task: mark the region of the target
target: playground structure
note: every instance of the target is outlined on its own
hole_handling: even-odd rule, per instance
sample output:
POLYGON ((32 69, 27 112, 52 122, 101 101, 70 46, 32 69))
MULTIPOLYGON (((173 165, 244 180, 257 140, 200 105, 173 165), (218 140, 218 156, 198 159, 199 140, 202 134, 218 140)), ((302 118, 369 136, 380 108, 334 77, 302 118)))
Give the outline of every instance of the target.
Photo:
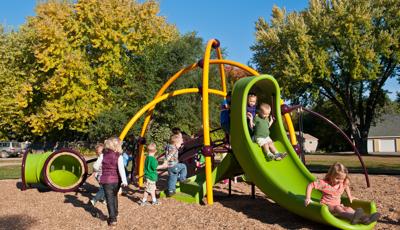
MULTIPOLYGON (((245 174, 246 178, 270 198, 286 209, 308 219, 343 229, 370 229, 374 227, 376 222, 366 225, 352 225, 347 221, 337 218, 331 214, 326 206, 319 203, 322 194, 318 190, 312 193, 313 201, 308 207, 304 207, 305 191, 307 184, 315 180, 314 176, 308 171, 298 156, 299 148, 296 138, 295 132, 289 112, 297 107, 289 108, 281 103, 279 85, 273 77, 268 75, 261 75, 252 68, 230 60, 223 60, 219 40, 213 39, 208 41, 203 59, 179 71, 168 80, 157 93, 153 100, 140 109, 131 119, 124 128, 119 137, 122 141, 136 122, 145 114, 145 117, 139 137, 144 140, 154 110, 158 103, 173 97, 185 94, 201 94, 202 102, 203 145, 201 149, 205 159, 205 166, 189 179, 189 183, 180 183, 177 187, 177 192, 172 198, 187 202, 200 203, 205 196, 208 205, 213 205, 213 185, 222 180, 241 174, 245 174), (209 94, 213 94, 225 98, 227 94, 226 79, 224 65, 232 65, 247 72, 253 76, 240 79, 235 83, 232 94, 231 107, 231 141, 232 149, 218 166, 213 167, 214 146, 210 139, 209 94), (250 90, 256 92, 259 102, 269 103, 272 107, 272 111, 276 116, 276 121, 271 128, 271 136, 278 151, 288 153, 287 157, 279 162, 273 161, 267 162, 261 149, 252 141, 247 127, 246 114, 247 95, 250 90), (201 88, 190 88, 167 92, 170 85, 181 76, 196 68, 202 68, 202 83, 201 88), (218 65, 221 82, 221 89, 209 89, 209 71, 210 65, 218 65), (214 49, 216 53, 217 59, 209 59, 214 49), (284 122, 289 132, 289 138, 287 137, 284 122)), ((49 160, 57 157, 57 152, 49 156, 44 156, 39 160, 45 164, 37 163, 33 156, 24 155, 22 177, 24 185, 42 182, 57 191, 69 191, 83 183, 86 177, 87 171, 86 163, 77 163, 79 158, 69 159, 73 154, 60 155, 60 161, 49 160), (46 176, 45 171, 54 177, 46 176), (36 177, 31 177, 32 173, 36 173, 36 177), (56 178, 61 179, 55 184, 56 178), (54 181, 49 183, 49 177, 54 181), (62 181, 72 181, 67 183, 62 181), (79 168, 78 172, 75 168, 79 168)), ((362 207, 367 214, 376 212, 375 203, 357 200, 350 204, 347 198, 342 198, 343 203, 354 208, 362 207)), ((143 186, 144 162, 144 141, 140 141, 137 160, 138 170, 139 186, 143 186)), ((362 159, 359 155, 361 163, 365 169, 362 159)), ((368 186, 369 184, 367 174, 365 174, 368 186)))
MULTIPOLYGON (((318 191, 314 191, 312 195, 313 202, 309 207, 304 207, 305 190, 306 186, 315 179, 300 160, 295 150, 299 149, 292 121, 288 112, 296 108, 289 108, 283 104, 284 112, 282 114, 281 109, 280 89, 275 79, 268 75, 261 75, 252 68, 233 61, 223 59, 220 47, 220 41, 213 39, 207 42, 204 59, 179 71, 164 84, 151 102, 146 105, 134 115, 125 127, 120 135, 120 139, 123 140, 133 125, 146 113, 146 116, 139 137, 144 138, 154 110, 157 104, 171 97, 193 93, 200 93, 202 98, 202 108, 203 142, 202 153, 205 157, 205 167, 189 179, 189 183, 182 183, 177 186, 177 193, 172 197, 178 200, 189 202, 200 203, 205 195, 208 205, 213 205, 213 185, 222 180, 244 173, 248 179, 258 187, 269 197, 285 208, 292 212, 309 219, 343 229, 372 229, 377 222, 366 225, 352 225, 347 221, 337 218, 331 214, 326 206, 319 203, 322 194, 318 191), (224 65, 231 65, 246 71, 254 77, 246 77, 237 81, 233 89, 231 104, 231 127, 232 153, 228 154, 217 167, 212 168, 213 147, 210 140, 209 109, 209 94, 214 94, 225 98, 227 94, 226 77, 224 70, 224 65), (246 115, 247 94, 251 90, 256 92, 260 102, 266 102, 273 106, 272 112, 277 115, 275 124, 271 127, 271 136, 277 149, 281 152, 287 152, 289 156, 280 162, 267 162, 261 149, 252 141, 247 126, 246 115), (202 83, 201 88, 188 88, 166 93, 167 89, 173 82, 184 74, 196 68, 202 68, 202 83), (221 81, 221 89, 209 89, 209 69, 211 64, 218 65, 221 81), (212 49, 216 51, 217 59, 210 59, 212 49), (290 142, 286 134, 283 121, 284 120, 288 129, 290 142)), ((342 198, 343 203, 354 208, 362 207, 367 214, 377 212, 374 202, 360 201, 354 201, 350 204, 347 198, 342 198)), ((144 160, 144 146, 142 142, 139 146, 138 163, 139 186, 143 186, 144 160)), ((369 185, 368 177, 361 157, 355 149, 364 168, 368 187, 369 185)), ((166 196, 163 192, 159 196, 166 196)))
POLYGON ((26 190, 30 185, 43 184, 55 191, 62 192, 67 192, 74 191, 78 188, 85 182, 88 172, 88 168, 86 160, 82 156, 81 154, 73 150, 67 149, 62 149, 52 153, 34 154, 25 153, 23 157, 21 169, 22 190, 26 190))

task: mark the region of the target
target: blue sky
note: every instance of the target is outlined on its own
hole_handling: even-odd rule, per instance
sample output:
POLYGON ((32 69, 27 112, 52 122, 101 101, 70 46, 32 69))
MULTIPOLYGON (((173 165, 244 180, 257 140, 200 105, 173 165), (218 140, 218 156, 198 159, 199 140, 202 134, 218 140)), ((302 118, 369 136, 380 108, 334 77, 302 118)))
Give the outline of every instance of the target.
MULTIPOLYGON (((196 31, 198 35, 202 37, 206 40, 213 38, 219 39, 223 47, 227 49, 227 58, 247 64, 250 61, 252 54, 250 47, 254 42, 255 22, 259 17, 270 18, 271 12, 273 5, 281 7, 285 7, 287 11, 299 11, 307 7, 308 1, 306 0, 287 1, 281 0, 211 0, 160 0, 160 14, 166 17, 168 22, 176 25, 181 33, 196 31)), ((25 22, 25 17, 34 15, 34 9, 37 0, 5 0, 0 2, 0 23, 9 28, 16 28, 25 22)), ((390 79, 386 84, 384 88, 392 92, 400 91, 400 86, 395 79, 390 79)), ((392 99, 396 97, 395 92, 390 95, 392 99)))

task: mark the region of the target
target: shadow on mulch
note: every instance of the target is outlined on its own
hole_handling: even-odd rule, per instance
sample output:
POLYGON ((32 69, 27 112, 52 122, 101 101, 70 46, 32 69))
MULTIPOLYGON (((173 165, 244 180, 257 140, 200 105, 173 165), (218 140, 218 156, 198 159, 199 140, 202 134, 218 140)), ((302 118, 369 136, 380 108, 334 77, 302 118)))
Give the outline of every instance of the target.
POLYGON ((286 229, 298 229, 305 228, 318 230, 316 229, 336 229, 331 227, 313 222, 310 221, 291 213, 278 205, 268 200, 263 197, 258 196, 257 195, 255 199, 251 199, 251 195, 238 195, 234 194, 230 196, 220 196, 216 197, 216 201, 227 207, 244 214, 249 218, 255 219, 267 224, 276 224, 286 229))
MULTIPOLYGON (((65 197, 64 203, 69 203, 73 205, 75 207, 84 209, 85 211, 89 213, 94 217, 98 218, 103 221, 107 220, 107 216, 103 214, 103 212, 99 209, 95 207, 88 202, 89 203, 86 203, 78 199, 77 196, 67 194, 63 196, 65 197)), ((80 194, 84 194, 86 193, 82 193, 80 194)))
POLYGON ((8 215, 6 216, 1 216, 0 219, 0 229, 5 229, 22 230, 27 229, 37 222, 37 220, 29 216, 25 215, 8 215))

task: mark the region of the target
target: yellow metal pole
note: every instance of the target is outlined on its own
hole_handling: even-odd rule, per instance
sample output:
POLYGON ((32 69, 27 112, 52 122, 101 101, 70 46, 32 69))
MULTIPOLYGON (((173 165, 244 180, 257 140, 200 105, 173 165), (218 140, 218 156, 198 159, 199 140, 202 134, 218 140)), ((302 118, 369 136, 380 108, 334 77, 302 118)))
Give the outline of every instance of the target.
MULTIPOLYGON (((283 116, 287 126, 289 133, 289 138, 293 146, 297 144, 297 140, 294 127, 292 121, 292 120, 289 113, 287 113, 283 116)), ((283 102, 285 101, 281 100, 281 105, 285 103, 283 102)))
MULTIPOLYGON (((226 76, 224 66, 225 65, 221 63, 220 65, 219 63, 219 68, 221 80, 221 87, 223 92, 226 93, 227 93, 226 80, 226 76)), ((217 51, 217 57, 219 60, 223 60, 222 53, 220 47, 218 47, 216 51, 217 51)))
MULTIPOLYGON (((202 118, 203 126, 204 148, 209 150, 210 146, 210 138, 209 134, 210 129, 209 124, 209 97, 208 93, 209 81, 209 67, 210 57, 212 46, 215 41, 214 39, 208 41, 206 48, 205 53, 203 60, 202 88, 203 89, 202 94, 202 118)), ((213 205, 213 193, 212 170, 212 159, 210 155, 206 153, 205 160, 205 165, 206 183, 207 205, 213 205)))
MULTIPOLYGON (((173 82, 181 76, 186 73, 195 68, 196 68, 197 64, 198 63, 195 63, 183 69, 182 69, 176 73, 163 85, 154 98, 155 99, 164 93, 173 82)), ((139 143, 138 155, 136 160, 138 163, 137 170, 138 178, 139 176, 138 184, 141 188, 143 186, 144 164, 144 147, 143 145, 139 143)), ((147 133, 149 123, 150 123, 153 112, 155 107, 151 107, 148 112, 146 116, 140 133, 140 137, 145 137, 146 131, 147 133)))

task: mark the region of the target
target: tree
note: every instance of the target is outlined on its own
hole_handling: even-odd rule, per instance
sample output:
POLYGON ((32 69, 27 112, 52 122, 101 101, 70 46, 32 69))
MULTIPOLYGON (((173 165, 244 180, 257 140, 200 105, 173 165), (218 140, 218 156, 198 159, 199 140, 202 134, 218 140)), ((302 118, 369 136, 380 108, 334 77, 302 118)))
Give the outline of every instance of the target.
POLYGON ((375 118, 379 116, 379 108, 384 105, 386 92, 382 88, 388 78, 399 77, 400 33, 400 2, 389 0, 351 0, 347 1, 331 0, 322 1, 311 0, 308 8, 300 12, 286 13, 284 9, 273 7, 271 23, 268 23, 261 17, 256 24, 256 42, 252 49, 254 53, 253 60, 260 72, 269 73, 276 77, 282 88, 283 96, 293 102, 311 103, 320 98, 325 98, 332 102, 342 114, 359 150, 363 153, 367 153, 367 139, 370 127, 375 118))
MULTIPOLYGON (((121 83, 113 85, 113 101, 117 102, 113 107, 105 111, 97 117, 90 127, 90 133, 91 139, 100 139, 120 132, 129 119, 145 105, 151 101, 161 87, 170 77, 181 69, 194 63, 203 58, 204 50, 204 41, 194 33, 190 33, 182 36, 178 39, 162 45, 157 44, 148 48, 140 54, 130 58, 128 63, 123 65, 127 68, 125 77, 121 83)), ((154 111, 152 120, 147 137, 149 141, 154 141, 160 147, 164 145, 168 138, 173 127, 179 127, 188 134, 193 134, 198 132, 201 126, 201 99, 200 94, 190 94, 174 97, 162 102, 157 105, 154 111)), ((178 89, 198 87, 201 83, 202 72, 200 68, 199 69, 186 73, 170 86, 167 93, 178 89)), ((220 97, 210 96, 211 125, 214 127, 219 127, 219 107, 220 97)), ((216 66, 211 66, 210 83, 212 88, 221 88, 216 66)), ((132 131, 136 136, 140 132, 142 123, 138 121, 132 131)))
MULTIPOLYGON (((18 99, 16 110, 20 111, 18 117, 34 136, 50 135, 59 138, 61 133, 76 135, 83 135, 87 133, 91 122, 104 111, 114 106, 113 95, 113 86, 124 79, 126 73, 124 65, 128 60, 154 44, 162 44, 177 39, 179 35, 174 25, 167 24, 165 18, 157 15, 159 10, 158 3, 154 1, 146 1, 142 3, 129 0, 102 0, 58 1, 54 0, 38 4, 36 8, 36 16, 30 17, 27 22, 18 33, 23 38, 23 42, 27 48, 24 52, 20 51, 17 43, 13 48, 31 58, 28 66, 23 62, 15 62, 17 67, 8 68, 8 72, 12 72, 15 68, 22 73, 23 77, 11 76, 21 82, 20 87, 8 91, 6 95, 12 95, 18 99)), ((12 119, 5 113, 1 115, 12 119)))

